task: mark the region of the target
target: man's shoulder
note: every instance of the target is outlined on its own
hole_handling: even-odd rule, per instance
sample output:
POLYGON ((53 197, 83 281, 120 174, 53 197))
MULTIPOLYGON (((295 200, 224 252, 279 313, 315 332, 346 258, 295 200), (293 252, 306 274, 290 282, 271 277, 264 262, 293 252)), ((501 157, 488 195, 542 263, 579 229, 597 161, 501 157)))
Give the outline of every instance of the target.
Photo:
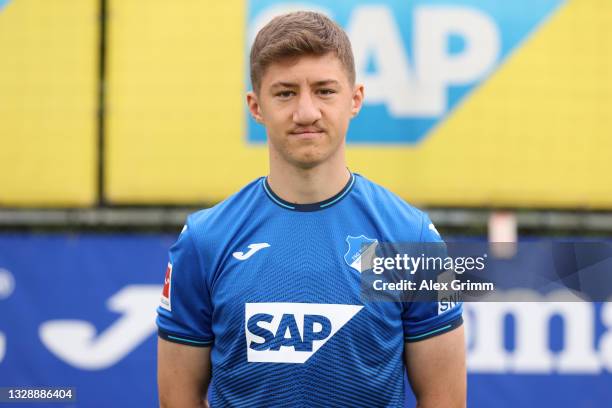
POLYGON ((361 182, 363 196, 367 202, 376 208, 376 210, 385 213, 396 214, 404 216, 413 221, 421 221, 428 215, 385 187, 361 175, 357 174, 361 182))
POLYGON ((385 187, 363 177, 364 176, 360 176, 360 190, 358 199, 363 201, 361 205, 365 205, 369 211, 375 215, 374 218, 380 223, 387 234, 386 239, 399 242, 430 241, 434 238, 429 236, 429 230, 435 229, 427 213, 414 206, 396 194, 385 187))
POLYGON ((251 211, 253 206, 257 205, 257 198, 261 193, 261 185, 263 178, 261 177, 254 180, 235 193, 224 200, 211 207, 199 210, 191 214, 187 217, 187 227, 192 231, 204 231, 208 235, 213 230, 219 229, 227 231, 239 216, 243 216, 251 211))

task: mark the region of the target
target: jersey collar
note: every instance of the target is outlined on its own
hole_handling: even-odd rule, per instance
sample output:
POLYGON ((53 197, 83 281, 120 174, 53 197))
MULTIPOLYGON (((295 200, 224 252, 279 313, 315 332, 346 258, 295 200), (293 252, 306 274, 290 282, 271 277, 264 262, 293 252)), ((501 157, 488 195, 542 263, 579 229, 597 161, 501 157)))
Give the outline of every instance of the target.
POLYGON ((321 202, 305 204, 301 204, 291 203, 281 198, 273 192, 268 182, 268 178, 266 177, 262 179, 262 185, 266 194, 274 203, 283 208, 294 211, 303 212, 318 211, 329 207, 341 201, 351 190, 355 182, 355 175, 350 171, 350 178, 346 185, 342 189, 342 190, 332 197, 321 202))

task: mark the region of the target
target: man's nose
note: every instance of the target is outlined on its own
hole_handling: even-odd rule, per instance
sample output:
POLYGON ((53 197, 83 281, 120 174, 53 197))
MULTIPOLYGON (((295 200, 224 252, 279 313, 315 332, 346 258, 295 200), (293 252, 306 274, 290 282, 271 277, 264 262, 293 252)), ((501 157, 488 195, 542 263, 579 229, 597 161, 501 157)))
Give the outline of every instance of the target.
POLYGON ((312 125, 321 118, 321 113, 318 107, 312 97, 309 93, 302 93, 299 97, 297 106, 294 112, 293 116, 293 120, 296 124, 303 125, 312 125))

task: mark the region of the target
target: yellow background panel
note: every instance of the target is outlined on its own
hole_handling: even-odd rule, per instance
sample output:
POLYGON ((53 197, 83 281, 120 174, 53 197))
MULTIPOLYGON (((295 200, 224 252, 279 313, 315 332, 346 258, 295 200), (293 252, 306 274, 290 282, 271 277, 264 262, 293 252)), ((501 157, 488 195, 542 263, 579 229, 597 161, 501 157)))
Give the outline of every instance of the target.
POLYGON ((605 0, 573 0, 557 11, 506 62, 421 144, 412 149, 350 149, 350 161, 353 166, 413 202, 430 205, 537 207, 612 208, 612 10, 612 2, 605 0))
POLYGON ((219 201, 234 192, 251 179, 267 171, 265 147, 247 148, 244 142, 244 63, 245 10, 243 0, 210 1, 190 0, 175 2, 164 0, 110 0, 106 159, 106 198, 111 203, 182 203, 198 201, 219 201))
MULTIPOLYGON (((574 0, 555 12, 508 60, 421 143, 415 146, 349 146, 348 151, 349 166, 419 205, 612 208, 612 166, 608 157, 612 147, 612 70, 612 3, 606 0, 574 0)), ((111 0, 111 18, 109 22, 109 69, 106 153, 106 198, 112 203, 189 203, 221 200, 254 178, 268 172, 266 147, 249 145, 245 141, 244 73, 246 69, 244 52, 245 8, 242 0, 220 2, 144 0, 125 2, 111 0)))
POLYGON ((94 0, 12 0, 0 12, 0 206, 82 206, 94 204, 96 198, 97 139, 96 134, 96 105, 98 33, 98 2, 94 0))

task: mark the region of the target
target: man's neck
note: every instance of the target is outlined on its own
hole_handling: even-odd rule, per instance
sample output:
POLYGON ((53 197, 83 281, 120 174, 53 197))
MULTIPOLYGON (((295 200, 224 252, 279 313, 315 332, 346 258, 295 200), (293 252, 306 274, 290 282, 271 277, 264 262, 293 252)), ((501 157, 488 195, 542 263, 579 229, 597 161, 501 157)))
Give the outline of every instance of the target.
POLYGON ((303 169, 283 163, 284 165, 271 161, 270 166, 270 174, 268 178, 268 182, 274 193, 286 201, 297 204, 307 204, 320 202, 332 197, 339 192, 340 192, 350 179, 350 173, 347 168, 343 157, 342 159, 335 162, 326 162, 312 168, 307 169, 303 169))

